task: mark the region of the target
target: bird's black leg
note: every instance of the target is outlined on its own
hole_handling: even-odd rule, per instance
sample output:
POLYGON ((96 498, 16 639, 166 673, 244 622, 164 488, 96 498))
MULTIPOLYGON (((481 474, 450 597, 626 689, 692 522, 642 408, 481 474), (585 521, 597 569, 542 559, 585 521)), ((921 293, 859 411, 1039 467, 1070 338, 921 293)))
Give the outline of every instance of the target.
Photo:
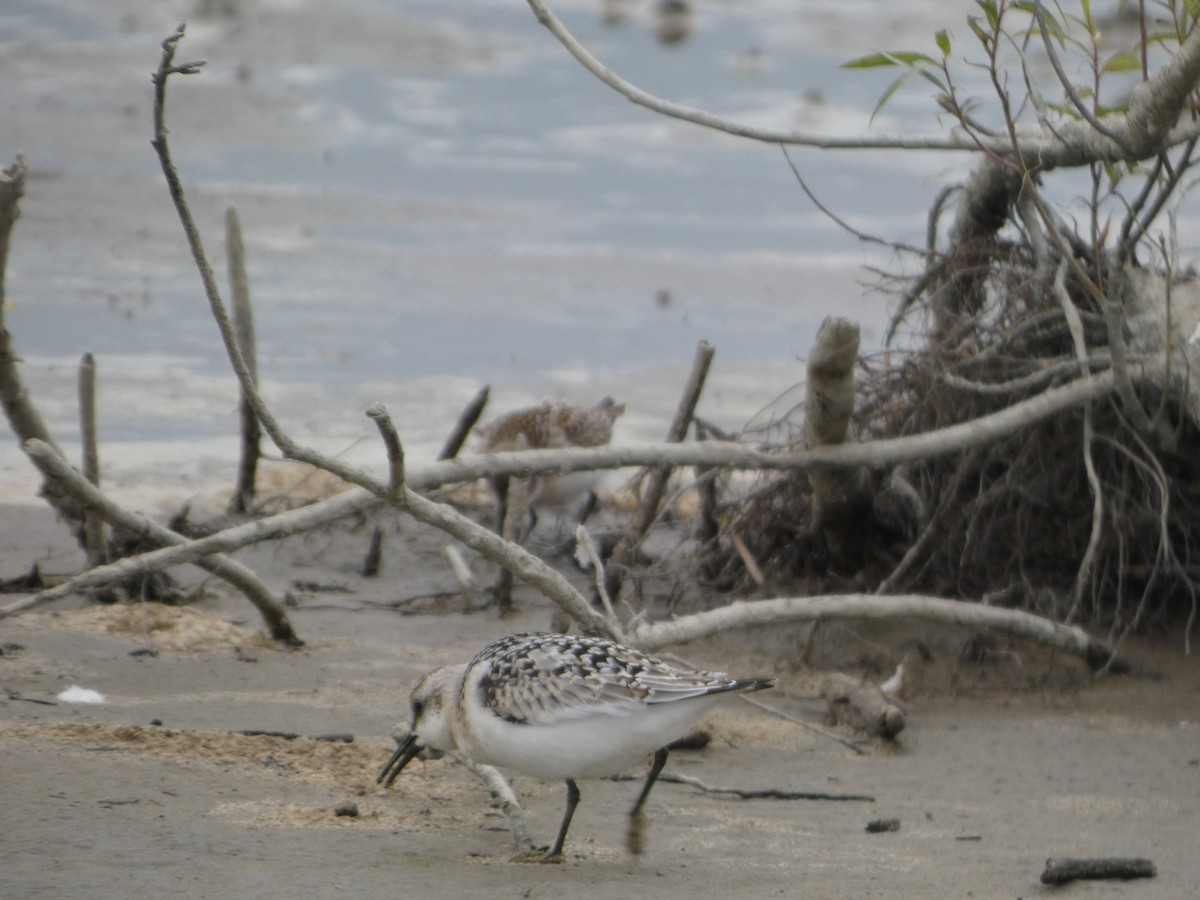
POLYGON ((507 514, 507 505, 509 485, 509 476, 498 476, 492 480, 497 509, 496 510, 497 516, 495 532, 502 536, 505 519, 507 514))
POLYGON ((655 752, 652 764, 645 783, 630 813, 630 821, 627 839, 627 847, 632 855, 640 855, 644 849, 643 830, 644 819, 642 813, 642 809, 651 789, 658 778, 664 767, 668 756, 668 747, 663 747, 655 752))
POLYGON ((566 782, 567 788, 567 800, 563 818, 557 837, 553 846, 543 858, 541 862, 548 862, 555 861, 561 858, 564 841, 576 807, 580 799, 580 793, 577 785, 573 779, 567 778, 566 782))

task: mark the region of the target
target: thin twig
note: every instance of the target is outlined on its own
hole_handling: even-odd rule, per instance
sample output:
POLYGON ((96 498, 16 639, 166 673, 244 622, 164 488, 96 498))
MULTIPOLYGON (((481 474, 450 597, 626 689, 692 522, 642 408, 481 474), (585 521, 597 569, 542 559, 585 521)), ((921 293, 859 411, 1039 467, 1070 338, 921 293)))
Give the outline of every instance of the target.
POLYGON ((381 403, 373 403, 367 409, 365 414, 375 422, 384 443, 389 466, 389 478, 386 495, 382 498, 394 503, 403 490, 405 481, 405 454, 398 434, 385 406, 381 403))
POLYGON ((909 253, 924 258, 926 251, 916 247, 898 242, 891 241, 860 231, 852 226, 826 206, 815 194, 801 175, 786 146, 781 143, 780 148, 788 165, 800 187, 819 211, 841 228, 861 242, 875 244, 897 251, 909 253))
POLYGON ((615 622, 619 621, 613 608, 610 596, 605 586, 606 581, 604 563, 589 531, 581 521, 576 528, 576 559, 582 565, 592 567, 596 589, 606 614, 611 621, 615 622))
POLYGON ((453 459, 457 456, 471 431, 480 417, 488 402, 490 395, 490 386, 484 386, 476 395, 460 415, 455 426, 438 457, 439 460, 453 459))
MULTIPOLYGON (((1091 529, 1088 544, 1078 569, 1072 594, 1072 602, 1065 620, 1068 624, 1074 621, 1081 604, 1084 590, 1091 577, 1103 532, 1104 516, 1104 491, 1096 469, 1092 447, 1094 438, 1093 415, 1092 403, 1083 406, 1083 458, 1087 480, 1093 496, 1093 507, 1091 529)), ((1065 278, 1068 265, 1065 258, 1060 261, 1053 280, 1052 291, 1059 302, 1069 326, 1079 364, 1080 373, 1084 378, 1090 373, 1087 361, 1088 352, 1082 322, 1065 286, 1065 278)))
MULTIPOLYGON (((705 793, 728 795, 745 800, 771 799, 793 801, 799 800, 816 801, 870 802, 876 802, 873 795, 835 793, 816 791, 795 791, 776 788, 756 789, 749 789, 709 785, 698 778, 682 774, 666 772, 659 774, 657 781, 678 784, 695 788, 705 793)), ((640 780, 642 776, 620 775, 610 779, 616 781, 629 781, 640 780)))
POLYGON ((738 698, 746 703, 771 715, 808 730, 820 736, 837 742, 860 755, 865 753, 861 743, 846 739, 837 734, 815 724, 796 717, 755 698, 742 694, 738 698))

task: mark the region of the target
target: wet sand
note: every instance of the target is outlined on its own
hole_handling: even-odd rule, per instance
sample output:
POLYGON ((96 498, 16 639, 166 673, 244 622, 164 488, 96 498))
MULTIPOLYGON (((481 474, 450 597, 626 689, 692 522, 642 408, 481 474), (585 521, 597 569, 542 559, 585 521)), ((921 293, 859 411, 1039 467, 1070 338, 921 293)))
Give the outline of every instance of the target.
MULTIPOLYGON (((1091 679, 1073 660, 1039 655, 1026 646, 1000 646, 988 663, 963 663, 955 655, 968 638, 914 623, 882 635, 847 627, 820 640, 810 668, 795 662, 805 634, 738 635, 674 649, 694 663, 758 675, 766 662, 780 674, 779 687, 762 698, 806 722, 823 721, 815 686, 819 668, 881 673, 919 639, 933 654, 908 691, 908 726, 895 746, 866 744, 861 752, 740 703, 728 704, 706 720, 714 738, 707 750, 674 753, 667 768, 713 785, 871 795, 874 802, 739 800, 663 783, 650 798, 647 852, 635 859, 624 850, 624 816, 637 784, 587 781, 562 866, 519 863, 504 820, 468 771, 446 759, 414 765, 386 792, 374 783, 414 679, 434 665, 460 660, 499 634, 548 625, 548 603, 520 592, 517 615, 501 621, 491 612, 463 615, 459 598, 426 601, 420 614, 406 615, 368 605, 453 588, 438 552, 441 537, 388 514, 384 575, 368 580, 355 573, 366 543, 367 523, 243 551, 240 557, 297 600, 290 613, 307 646, 283 651, 262 638, 253 608, 211 583, 193 607, 93 607, 75 599, 0 622, 0 744, 5 762, 0 822, 6 848, 0 894, 25 897, 298 896, 561 897, 803 896, 836 898, 1027 897, 1060 894, 1038 883, 1047 856, 1146 856, 1159 867, 1153 881, 1076 884, 1071 896, 1172 898, 1193 895, 1200 881, 1194 826, 1200 791, 1200 674, 1175 641, 1131 646, 1131 654, 1163 677, 1091 679), (103 692, 105 705, 68 704, 55 698, 72 683, 103 692), (898 817, 897 833, 867 834, 869 820, 898 817), (296 738, 245 735, 242 731, 291 732, 296 738), (334 815, 346 803, 356 804, 357 816, 334 815)), ((65 573, 80 562, 65 532, 44 508, 2 507, 1 573, 15 575, 37 559, 48 574, 65 573)), ((534 839, 550 840, 562 811, 563 785, 515 779, 534 839)), ((491 579, 485 563, 469 559, 481 582, 491 579)))

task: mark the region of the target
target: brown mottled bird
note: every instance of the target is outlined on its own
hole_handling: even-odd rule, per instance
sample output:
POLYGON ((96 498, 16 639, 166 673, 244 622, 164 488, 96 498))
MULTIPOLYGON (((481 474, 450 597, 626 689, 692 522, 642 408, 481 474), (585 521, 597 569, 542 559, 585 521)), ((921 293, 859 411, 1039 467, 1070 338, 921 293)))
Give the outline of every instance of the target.
MULTIPOLYGON (((563 402, 546 401, 537 406, 520 409, 500 417, 482 430, 481 450, 485 453, 531 449, 548 449, 601 446, 610 442, 615 420, 625 412, 625 406, 606 396, 591 409, 582 409, 563 402)), ((530 479, 527 501, 531 511, 536 507, 560 507, 591 491, 602 475, 598 472, 579 472, 558 476, 536 476, 530 479)), ((498 507, 498 531, 502 530, 508 495, 509 476, 499 476, 491 480, 498 507)))

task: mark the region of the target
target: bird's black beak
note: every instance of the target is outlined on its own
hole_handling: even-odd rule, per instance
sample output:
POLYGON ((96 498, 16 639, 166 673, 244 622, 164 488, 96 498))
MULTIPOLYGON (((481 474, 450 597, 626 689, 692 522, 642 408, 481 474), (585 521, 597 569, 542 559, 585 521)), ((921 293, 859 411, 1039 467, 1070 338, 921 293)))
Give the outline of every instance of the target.
POLYGON ((380 771, 377 777, 377 783, 383 784, 385 788, 390 786, 404 768, 423 748, 418 744, 415 732, 410 732, 408 736, 400 743, 396 751, 380 771))

